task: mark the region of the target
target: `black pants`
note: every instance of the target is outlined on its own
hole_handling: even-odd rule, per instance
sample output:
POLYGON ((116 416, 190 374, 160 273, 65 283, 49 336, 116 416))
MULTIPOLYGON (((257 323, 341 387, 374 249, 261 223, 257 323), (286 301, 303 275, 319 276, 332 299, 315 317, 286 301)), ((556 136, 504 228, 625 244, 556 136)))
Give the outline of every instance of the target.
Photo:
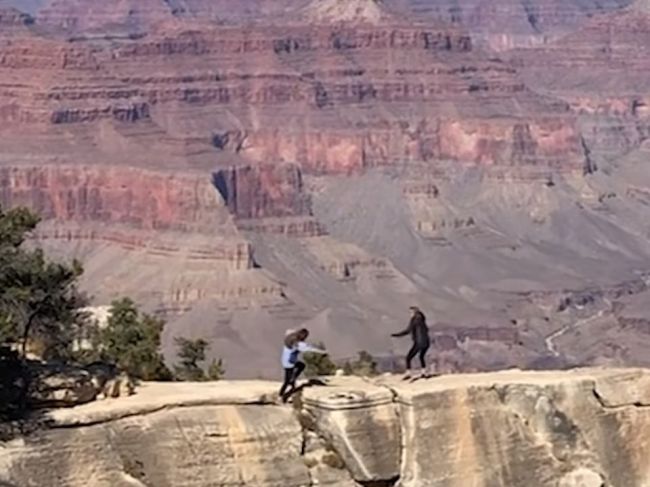
POLYGON ((407 370, 411 370, 411 363, 415 356, 419 355, 420 364, 423 369, 426 367, 425 356, 431 344, 427 343, 419 344, 415 343, 412 347, 408 353, 406 359, 406 366, 407 370))
POLYGON ((284 368, 284 381, 280 390, 280 396, 284 396, 287 391, 289 387, 293 388, 298 378, 305 369, 305 363, 298 361, 293 368, 284 368))

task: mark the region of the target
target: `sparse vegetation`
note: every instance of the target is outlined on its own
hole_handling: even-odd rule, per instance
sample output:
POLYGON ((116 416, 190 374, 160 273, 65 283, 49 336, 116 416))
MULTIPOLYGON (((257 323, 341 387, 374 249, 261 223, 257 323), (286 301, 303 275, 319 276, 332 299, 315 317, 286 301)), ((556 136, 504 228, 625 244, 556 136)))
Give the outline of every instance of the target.
POLYGON ((140 312, 134 302, 127 298, 113 301, 106 328, 97 331, 93 340, 93 347, 98 353, 99 359, 116 365, 135 379, 146 380, 169 380, 173 377, 165 364, 163 357, 160 351, 161 335, 165 325, 164 321, 149 315, 140 312))
POLYGON ((0 210, 0 421, 20 419, 29 412, 34 394, 39 388, 39 376, 34 372, 36 360, 55 361, 61 365, 77 362, 84 363, 99 361, 112 363, 135 378, 146 380, 171 379, 171 374, 164 364, 160 348, 160 338, 164 322, 146 314, 142 314, 130 299, 122 299, 113 303, 106 328, 102 329, 91 324, 86 313, 81 312, 87 302, 76 286, 83 270, 79 262, 63 263, 48 260, 42 250, 24 245, 27 238, 39 223, 39 218, 27 209, 19 208, 6 211, 0 210), (74 345, 84 335, 92 346, 76 350, 74 345))
POLYGON ((38 347, 42 358, 65 359, 70 358, 72 338, 75 332, 83 323, 83 318, 78 310, 84 305, 83 296, 77 291, 77 280, 83 271, 80 264, 74 260, 70 265, 48 261, 40 249, 31 250, 24 248, 23 243, 31 231, 35 229, 39 221, 38 217, 26 209, 19 208, 6 212, 0 211, 0 339, 2 343, 18 350, 24 359, 32 347, 38 347))
POLYGON ((174 375, 176 380, 185 381, 195 381, 218 380, 222 379, 225 372, 223 361, 220 359, 212 361, 208 368, 207 372, 198 364, 206 360, 206 353, 209 348, 209 343, 202 339, 197 339, 193 340, 181 337, 177 337, 174 342, 178 348, 178 354, 179 362, 174 368, 174 375))
POLYGON ((225 374, 225 369, 224 364, 222 358, 218 359, 213 359, 208 369, 207 375, 209 380, 213 381, 217 381, 222 379, 225 374))
POLYGON ((366 377, 376 376, 378 374, 377 369, 377 363, 373 357, 366 351, 359 351, 357 360, 351 362, 349 361, 344 364, 343 368, 345 375, 352 375, 366 377))
POLYGON ((192 340, 181 337, 176 337, 175 342, 178 349, 178 355, 179 363, 174 366, 174 375, 176 380, 187 381, 202 381, 206 380, 205 372, 197 363, 205 361, 205 353, 209 343, 202 339, 192 340))
POLYGON ((28 411, 31 392, 37 387, 36 378, 31 375, 28 366, 28 354, 37 348, 39 356, 45 359, 55 359, 63 362, 71 360, 73 337, 84 324, 84 315, 78 311, 84 303, 83 296, 78 292, 77 281, 82 272, 81 265, 77 261, 67 264, 49 261, 40 249, 30 249, 22 245, 39 223, 39 218, 27 209, 18 208, 7 211, 0 210, 0 420, 18 419, 28 411))
MULTIPOLYGON (((305 371, 305 375, 308 377, 312 377, 332 375, 336 372, 337 367, 327 354, 312 353, 308 352, 304 354, 304 362, 306 366, 305 371)), ((326 349, 323 343, 316 345, 323 350, 327 350, 326 349)))

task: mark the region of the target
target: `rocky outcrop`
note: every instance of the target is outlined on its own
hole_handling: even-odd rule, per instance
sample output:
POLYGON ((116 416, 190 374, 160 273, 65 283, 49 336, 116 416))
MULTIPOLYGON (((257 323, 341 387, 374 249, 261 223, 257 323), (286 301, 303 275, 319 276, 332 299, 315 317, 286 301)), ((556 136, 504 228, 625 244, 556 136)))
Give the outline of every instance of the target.
MULTIPOLYGON (((217 226, 227 223, 226 212, 216 190, 210 184, 209 177, 198 174, 178 174, 144 170, 126 166, 112 166, 49 165, 45 166, 34 166, 0 167, 0 204, 6 207, 24 205, 33 208, 44 219, 67 221, 90 221, 108 224, 124 224, 140 229, 151 230, 204 231, 212 234, 217 226), (213 227, 210 233, 210 222, 213 227)), ((222 235, 224 229, 218 228, 222 235)))
POLYGON ((107 242, 129 249, 140 249, 152 254, 163 255, 184 254, 196 260, 217 260, 229 262, 234 269, 246 269, 252 266, 250 245, 239 237, 229 213, 217 191, 212 185, 208 176, 151 171, 124 166, 106 166, 49 165, 40 167, 28 166, 0 167, 0 205, 7 207, 22 205, 32 208, 47 221, 34 236, 42 243, 53 240, 94 243, 107 242), (179 237, 179 232, 191 232, 196 236, 190 241, 179 237))
MULTIPOLYGON (((570 171, 584 159, 575 121, 565 106, 527 90, 514 65, 505 60, 485 55, 474 47, 468 31, 456 25, 437 22, 426 25, 384 13, 385 3, 365 0, 355 5, 337 2, 309 2, 295 19, 290 15, 279 25, 260 26, 253 30, 241 25, 223 27, 202 23, 165 24, 147 29, 148 36, 112 37, 110 45, 90 36, 70 42, 44 39, 34 34, 0 44, 0 68, 8 81, 0 86, 0 119, 22 123, 24 132, 54 125, 72 129, 77 126, 93 133, 103 124, 136 125, 159 124, 177 138, 212 138, 215 152, 234 149, 250 159, 266 164, 277 162, 297 163, 306 172, 321 174, 357 173, 370 166, 393 165, 396 160, 431 161, 450 159, 470 164, 559 166, 570 171), (246 133, 246 139, 238 144, 227 144, 219 134, 234 132, 246 133), (26 85, 11 82, 27 72, 32 81, 26 85), (387 70, 384 60, 388 52, 393 60, 387 70), (331 16, 343 16, 342 22, 332 21, 331 16), (185 66, 182 74, 177 71, 178 62, 185 66)), ((102 5, 92 12, 102 18, 104 9, 126 10, 138 25, 140 13, 177 17, 171 4, 158 5, 149 7, 121 2, 118 6, 102 5)), ((79 11, 79 1, 58 0, 51 5, 54 10, 79 11)), ((140 137, 143 129, 121 127, 140 137)))
POLYGON ((397 0, 397 3, 408 9, 415 15, 426 18, 442 19, 463 24, 470 29, 476 42, 486 44, 493 49, 504 50, 519 47, 534 47, 545 43, 552 39, 560 37, 595 16, 627 7, 635 1, 631 0, 615 0, 608 2, 600 2, 596 0, 502 0, 497 3, 478 0, 442 0, 434 3, 423 0, 397 0))
POLYGON ((32 16, 17 9, 12 7, 4 7, 0 4, 0 25, 4 28, 19 26, 23 26, 32 25, 35 20, 32 16))
POLYGON ((636 54, 647 45, 650 34, 650 17, 648 13, 628 9, 611 14, 595 16, 574 32, 555 42, 546 43, 533 49, 520 50, 515 53, 530 87, 544 86, 544 90, 567 101, 574 111, 584 118, 582 132, 590 152, 611 158, 624 154, 637 147, 650 137, 650 115, 647 109, 650 86, 646 77, 647 59, 636 54))
POLYGON ((289 217, 305 215, 309 216, 311 212, 309 197, 304 191, 301 171, 298 166, 291 164, 261 164, 237 167, 217 171, 213 176, 213 182, 231 213, 240 219, 253 219, 269 217, 289 217))
POLYGON ((155 0, 136 1, 130 0, 114 3, 96 3, 91 12, 84 11, 84 2, 76 0, 51 0, 46 3, 39 16, 39 21, 45 25, 58 27, 73 31, 101 28, 126 29, 137 31, 148 26, 153 22, 173 18, 175 11, 171 1, 155 0))
POLYGON ((46 482, 53 487, 150 485, 165 486, 284 486, 326 485, 339 487, 368 486, 438 487, 452 485, 570 487, 617 485, 640 487, 650 481, 644 461, 649 453, 645 437, 650 424, 649 371, 628 369, 585 369, 562 372, 531 372, 511 371, 489 374, 446 376, 408 384, 390 376, 373 379, 333 378, 327 386, 308 387, 294 399, 294 407, 278 405, 275 398, 276 383, 232 382, 213 384, 144 384, 135 396, 51 412, 52 427, 34 435, 2 444, 0 455, 0 481, 15 485, 46 482))
POLYGON ((85 367, 69 366, 33 360, 28 362, 26 370, 29 375, 30 401, 33 407, 39 409, 72 407, 92 402, 98 399, 126 397, 132 395, 134 391, 134 384, 132 380, 127 374, 119 372, 116 367, 98 363, 85 367))
POLYGON ((45 365, 32 367, 32 372, 35 376, 37 386, 34 394, 33 401, 42 407, 67 407, 90 402, 95 400, 99 392, 93 383, 93 377, 88 371, 72 367, 50 367, 45 365))

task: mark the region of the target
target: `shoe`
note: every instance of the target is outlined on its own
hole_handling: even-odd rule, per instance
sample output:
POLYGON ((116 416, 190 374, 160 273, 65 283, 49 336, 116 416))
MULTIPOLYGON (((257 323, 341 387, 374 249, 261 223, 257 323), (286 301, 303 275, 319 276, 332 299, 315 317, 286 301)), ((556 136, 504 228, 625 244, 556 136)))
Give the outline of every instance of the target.
POLYGON ((409 373, 411 372, 407 372, 402 378, 403 381, 410 380, 412 377, 413 376, 409 373))
POLYGON ((287 404, 291 398, 292 394, 293 391, 289 391, 282 395, 281 398, 283 404, 287 404))

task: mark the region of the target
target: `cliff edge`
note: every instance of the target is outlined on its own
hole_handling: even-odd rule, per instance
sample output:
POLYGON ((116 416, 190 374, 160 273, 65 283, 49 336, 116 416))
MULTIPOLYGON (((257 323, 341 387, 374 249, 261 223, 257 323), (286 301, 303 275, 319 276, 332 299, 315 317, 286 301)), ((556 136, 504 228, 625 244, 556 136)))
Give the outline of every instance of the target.
POLYGON ((34 436, 0 444, 0 485, 88 487, 154 486, 159 487, 237 486, 266 487, 332 486, 475 487, 561 487, 650 486, 650 471, 646 460, 650 454, 650 371, 639 369, 582 369, 563 372, 535 372, 511 371, 471 375, 453 375, 406 384, 391 376, 374 379, 333 378, 327 386, 304 388, 291 406, 276 404, 276 384, 269 382, 230 382, 191 384, 144 384, 137 395, 52 412, 52 427, 34 436))

